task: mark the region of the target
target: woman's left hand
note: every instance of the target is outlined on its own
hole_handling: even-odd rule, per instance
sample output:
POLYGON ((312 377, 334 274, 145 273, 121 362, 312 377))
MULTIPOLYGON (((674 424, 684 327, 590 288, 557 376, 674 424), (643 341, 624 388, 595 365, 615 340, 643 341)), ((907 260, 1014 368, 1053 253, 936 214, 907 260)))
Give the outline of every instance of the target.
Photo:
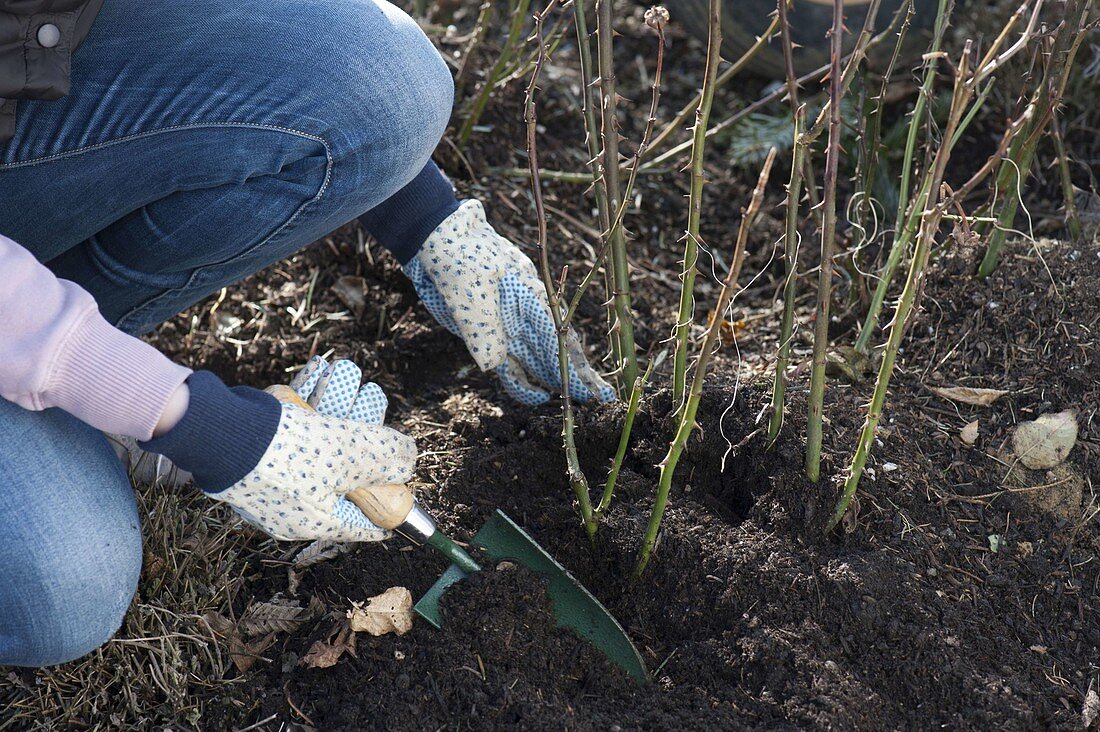
MULTIPOLYGON (((508 394, 526 405, 538 405, 550 399, 549 389, 560 393, 562 385, 557 332, 544 287, 533 262, 512 243, 497 233, 487 222, 481 202, 467 200, 432 233, 417 256, 404 267, 422 301, 439 323, 463 339, 481 370, 495 370, 508 394)), ((606 402, 616 399, 615 390, 592 368, 572 327, 567 334, 570 397, 580 403, 596 399, 606 402)))

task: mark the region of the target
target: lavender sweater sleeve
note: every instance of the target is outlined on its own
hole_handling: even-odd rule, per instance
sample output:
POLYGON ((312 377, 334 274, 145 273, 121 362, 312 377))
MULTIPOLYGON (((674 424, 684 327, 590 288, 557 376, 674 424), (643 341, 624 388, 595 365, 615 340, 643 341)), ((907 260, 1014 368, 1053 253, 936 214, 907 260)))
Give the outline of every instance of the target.
POLYGON ((114 328, 102 317, 92 296, 73 282, 58 279, 24 248, 0 234, 0 396, 33 411, 56 407, 99 429, 148 441, 171 395, 189 376, 191 370, 175 364, 149 345, 114 328))

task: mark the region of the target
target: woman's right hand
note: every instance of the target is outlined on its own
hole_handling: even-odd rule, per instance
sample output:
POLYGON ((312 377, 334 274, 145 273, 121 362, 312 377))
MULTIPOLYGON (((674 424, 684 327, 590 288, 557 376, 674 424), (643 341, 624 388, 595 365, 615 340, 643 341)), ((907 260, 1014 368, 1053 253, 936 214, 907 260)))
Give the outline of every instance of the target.
POLYGON ((339 541, 379 541, 393 533, 374 525, 345 495, 352 490, 368 486, 406 483, 414 474, 416 446, 412 438, 382 425, 388 401, 376 383, 361 384, 361 370, 345 359, 329 364, 317 357, 311 361, 277 400, 270 394, 245 387, 227 388, 212 375, 201 371, 189 378, 190 404, 187 413, 169 433, 144 445, 145 449, 163 452, 182 468, 191 470, 199 487, 211 497, 230 504, 238 514, 273 537, 282 540, 329 539, 339 541), (244 434, 244 449, 256 455, 247 469, 233 455, 234 419, 244 434), (253 417, 271 426, 260 432, 268 439, 261 450, 256 449, 255 431, 239 421, 253 417), (213 435, 201 435, 203 420, 216 422, 213 435), (212 436, 220 443, 221 456, 210 453, 212 436), (219 410, 237 413, 207 418, 208 412, 219 410), (208 443, 196 451, 195 441, 208 443))

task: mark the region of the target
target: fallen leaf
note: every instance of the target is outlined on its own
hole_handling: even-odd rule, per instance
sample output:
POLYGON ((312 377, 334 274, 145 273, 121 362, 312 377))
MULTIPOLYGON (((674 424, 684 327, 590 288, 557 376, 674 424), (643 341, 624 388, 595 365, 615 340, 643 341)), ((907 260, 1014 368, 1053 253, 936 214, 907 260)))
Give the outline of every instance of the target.
POLYGON ((253 604, 248 606, 237 623, 237 631, 246 636, 252 636, 273 631, 280 631, 291 632, 298 628, 310 615, 306 608, 302 608, 298 601, 286 599, 277 596, 268 602, 253 604))
POLYGON ((1007 390, 967 387, 930 387, 931 391, 941 397, 949 400, 976 406, 988 406, 1001 397, 1009 393, 1007 390))
POLYGON ((1061 463, 1069 454, 1077 440, 1078 429, 1075 412, 1071 409, 1054 414, 1046 414, 1033 421, 1020 423, 1013 434, 1013 449, 1016 455, 1025 466, 1032 469, 1049 469, 1061 463))
POLYGON ((967 445, 974 445, 978 439, 979 433, 979 420, 974 420, 963 427, 960 431, 960 438, 963 443, 967 445))
POLYGON ((990 550, 995 553, 999 552, 1003 544, 1003 537, 999 534, 990 534, 988 537, 988 541, 990 550))
POLYGON ((1089 731, 1100 716, 1100 698, 1095 689, 1090 688, 1087 693, 1084 702, 1081 715, 1082 721, 1082 728, 1089 731))
POLYGON ((294 557, 293 564, 294 569, 301 569, 333 558, 349 551, 354 548, 354 544, 322 539, 317 539, 304 548, 294 557))
POLYGON ((272 631, 261 637, 245 641, 241 636, 235 634, 230 637, 229 645, 231 658, 234 664, 241 673, 247 672, 257 661, 262 659, 261 654, 275 643, 276 632, 272 631))
POLYGON ((367 286, 365 280, 361 277, 349 275, 345 275, 336 280, 331 288, 341 302, 352 311, 357 319, 361 318, 365 311, 367 286))
POLYGON ((359 603, 352 602, 352 610, 348 611, 347 616, 350 620, 350 628, 355 631, 364 631, 376 637, 393 632, 402 636, 412 628, 413 618, 413 601, 410 591, 403 587, 392 587, 379 595, 369 598, 365 607, 359 603))
POLYGON ((339 630, 334 636, 326 640, 319 640, 314 642, 307 653, 299 660, 299 665, 315 668, 328 668, 336 664, 345 652, 355 657, 355 634, 346 623, 339 626, 339 630))

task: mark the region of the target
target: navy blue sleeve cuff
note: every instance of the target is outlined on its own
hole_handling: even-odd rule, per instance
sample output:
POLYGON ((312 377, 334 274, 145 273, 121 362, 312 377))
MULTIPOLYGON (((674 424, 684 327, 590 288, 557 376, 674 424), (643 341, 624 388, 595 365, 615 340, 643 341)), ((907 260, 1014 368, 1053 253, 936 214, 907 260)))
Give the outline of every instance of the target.
POLYGON ((368 232, 384 247, 392 253, 403 266, 413 259, 433 230, 459 207, 452 184, 433 162, 429 161, 418 175, 407 185, 375 208, 360 217, 360 221, 368 232))
POLYGON ((163 455, 179 467, 193 474, 197 486, 207 493, 220 492, 242 479, 258 464, 272 441, 281 419, 281 404, 273 395, 250 387, 228 387, 210 371, 193 372, 186 382, 190 392, 188 409, 178 424, 162 436, 138 444, 145 450, 163 455))

